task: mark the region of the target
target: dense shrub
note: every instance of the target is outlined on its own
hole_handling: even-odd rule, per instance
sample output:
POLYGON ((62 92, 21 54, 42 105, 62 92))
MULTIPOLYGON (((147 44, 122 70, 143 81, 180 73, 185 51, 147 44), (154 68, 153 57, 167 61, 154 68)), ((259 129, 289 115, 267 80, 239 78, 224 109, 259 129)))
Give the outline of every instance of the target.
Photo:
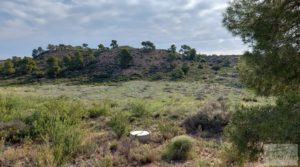
POLYGON ((129 127, 128 119, 126 115, 121 113, 118 113, 114 115, 111 120, 109 124, 115 134, 116 134, 117 138, 120 138, 124 136, 128 131, 128 125, 129 127))
POLYGON ((185 75, 187 75, 190 69, 189 65, 186 63, 184 63, 181 68, 185 75))
POLYGON ((175 69, 172 73, 172 78, 175 79, 180 79, 184 78, 185 75, 182 69, 175 69))
POLYGON ((260 107, 240 107, 232 116, 230 123, 226 129, 226 135, 233 144, 233 148, 235 148, 239 154, 244 156, 244 158, 252 160, 258 158, 259 153, 261 153, 262 149, 261 144, 274 143, 287 143, 300 144, 300 135, 299 131, 300 123, 300 96, 290 95, 288 96, 282 97, 277 100, 277 105, 273 106, 269 105, 260 107))
POLYGON ((214 66, 210 68, 215 71, 218 71, 222 68, 218 65, 214 65, 214 66))
POLYGON ((93 104, 92 107, 87 110, 89 118, 95 118, 105 115, 109 113, 111 107, 109 103, 105 102, 104 102, 100 104, 93 104))
POLYGON ((146 106, 143 102, 134 102, 136 103, 132 103, 128 106, 130 107, 129 109, 132 115, 130 116, 134 117, 139 118, 147 116, 149 113, 149 111, 146 106))
POLYGON ((56 100, 50 100, 42 107, 40 111, 37 111, 32 115, 26 119, 26 124, 30 125, 29 136, 33 139, 38 138, 48 142, 54 157, 54 162, 58 165, 62 164, 66 162, 72 158, 82 147, 82 138, 84 131, 79 126, 80 121, 84 114, 80 106, 75 104, 70 101, 64 101, 60 99, 60 101, 56 100))
POLYGON ((192 158, 194 142, 194 139, 188 136, 182 135, 183 136, 178 136, 172 139, 168 145, 163 156, 163 158, 169 161, 173 161, 171 160, 177 161, 186 160, 192 158))
POLYGON ((119 56, 119 61, 121 68, 127 68, 131 65, 133 64, 133 57, 132 57, 127 49, 122 49, 118 56, 119 56))
POLYGON ((136 162, 140 165, 144 165, 152 162, 156 160, 157 158, 157 154, 150 145, 146 144, 144 145, 138 144, 137 146, 130 150, 129 159, 136 162))
POLYGON ((212 103, 208 104, 201 108, 199 112, 196 114, 189 117, 185 119, 182 125, 186 129, 187 133, 193 134, 200 133, 201 133, 202 136, 207 137, 212 137, 218 135, 220 135, 223 131, 224 127, 228 124, 229 120, 229 115, 225 110, 224 106, 216 102, 217 103, 212 103))

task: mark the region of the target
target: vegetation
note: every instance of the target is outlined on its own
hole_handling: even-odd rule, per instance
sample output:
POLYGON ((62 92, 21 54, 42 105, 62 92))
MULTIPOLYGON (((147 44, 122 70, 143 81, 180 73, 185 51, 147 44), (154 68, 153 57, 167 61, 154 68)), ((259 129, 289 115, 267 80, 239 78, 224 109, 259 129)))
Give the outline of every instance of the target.
POLYGON ((194 139, 188 136, 178 136, 174 138, 173 138, 167 146, 166 150, 164 154, 164 158, 167 160, 172 160, 176 161, 185 160, 192 158, 193 150, 192 150, 195 143, 194 144, 194 139))
POLYGON ((244 42, 252 46, 252 52, 246 52, 243 56, 239 66, 240 78, 246 86, 255 90, 258 94, 279 96, 275 106, 269 105, 262 107, 245 107, 237 110, 232 116, 228 129, 227 134, 230 140, 233 144, 232 149, 237 151, 239 155, 239 161, 256 160, 262 151, 261 144, 274 143, 288 143, 299 144, 299 132, 295 129, 299 124, 299 108, 295 107, 299 105, 300 100, 298 96, 299 92, 299 72, 298 68, 300 64, 298 39, 299 33, 299 23, 296 18, 299 13, 299 3, 295 1, 253 1, 233 0, 224 15, 224 24, 233 34, 241 37, 244 42))
POLYGON ((146 51, 152 51, 156 49, 155 45, 150 41, 144 41, 140 44, 143 46, 143 50, 146 51))
POLYGON ((120 53, 119 54, 119 60, 121 68, 127 68, 131 65, 133 64, 133 59, 128 50, 126 49, 122 49, 120 53))

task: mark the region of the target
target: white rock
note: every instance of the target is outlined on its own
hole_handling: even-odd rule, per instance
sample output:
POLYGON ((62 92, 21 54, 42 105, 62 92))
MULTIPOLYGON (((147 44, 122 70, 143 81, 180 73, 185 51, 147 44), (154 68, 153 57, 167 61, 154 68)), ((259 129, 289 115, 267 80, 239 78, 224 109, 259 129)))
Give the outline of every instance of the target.
POLYGON ((147 131, 131 131, 130 134, 130 138, 133 139, 137 139, 141 142, 145 143, 149 141, 150 139, 150 133, 147 131))

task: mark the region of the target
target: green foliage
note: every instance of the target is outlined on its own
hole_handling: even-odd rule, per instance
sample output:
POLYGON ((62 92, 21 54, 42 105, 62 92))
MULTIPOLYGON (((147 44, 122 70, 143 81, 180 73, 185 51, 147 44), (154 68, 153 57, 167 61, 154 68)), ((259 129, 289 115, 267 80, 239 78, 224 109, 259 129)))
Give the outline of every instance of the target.
POLYGON ((125 114, 121 113, 118 113, 114 115, 111 120, 109 124, 112 129, 116 135, 119 139, 125 135, 126 133, 127 135, 129 125, 127 116, 125 114))
POLYGON ((72 57, 68 55, 67 55, 63 57, 63 65, 68 68, 72 66, 72 57))
POLYGON ((33 71, 37 69, 37 64, 34 59, 27 57, 25 57, 21 60, 20 65, 20 72, 23 74, 29 74, 33 72, 33 71))
POLYGON ((133 57, 132 57, 127 49, 122 49, 119 54, 118 56, 119 58, 119 62, 121 67, 123 68, 127 68, 131 65, 133 64, 133 57))
POLYGON ((141 102, 134 102, 136 103, 132 103, 128 106, 130 107, 129 109, 132 115, 132 117, 141 118, 142 118, 149 115, 149 111, 146 106, 147 105, 141 102))
POLYGON ((72 58, 70 69, 77 70, 82 69, 84 66, 84 61, 82 53, 79 51, 78 50, 75 54, 75 57, 72 58))
POLYGON ((60 65, 59 64, 59 59, 55 57, 50 57, 47 61, 47 70, 48 76, 56 78, 59 73, 60 73, 61 69, 60 65))
POLYGON ((99 52, 101 53, 106 51, 110 49, 106 47, 102 44, 99 44, 98 47, 99 52))
POLYGON ((168 145, 163 156, 163 158, 170 161, 175 160, 173 161, 178 161, 190 159, 192 156, 194 143, 194 139, 188 136, 184 135, 180 136, 178 136, 172 139, 168 145))
POLYGON ((175 79, 181 79, 185 77, 185 75, 182 69, 180 68, 175 69, 172 73, 172 78, 175 79))
POLYGON ((11 75, 15 73, 16 71, 14 67, 14 66, 13 62, 9 59, 5 61, 4 64, 3 68, 2 69, 2 73, 5 75, 11 75))
POLYGON ((187 75, 190 69, 189 65, 186 63, 184 63, 181 68, 185 75, 187 75))
POLYGON ((222 68, 218 65, 214 65, 214 66, 210 68, 215 71, 218 71, 222 68))
POLYGON ((176 49, 177 49, 175 44, 172 44, 170 48, 167 50, 171 53, 176 53, 176 49))
POLYGON ((109 103, 105 102, 104 102, 100 104, 93 104, 92 107, 87 110, 88 112, 89 119, 90 118, 96 118, 102 116, 103 116, 109 113, 111 107, 109 103))
POLYGON ((156 49, 155 45, 150 41, 145 41, 141 42, 142 47, 143 45, 143 50, 146 51, 152 51, 156 49))
POLYGON ((185 59, 190 60, 196 60, 197 56, 197 54, 196 50, 187 45, 182 45, 180 51, 179 51, 183 56, 185 59))
POLYGON ((53 154, 55 163, 59 165, 63 164, 76 154, 82 147, 82 137, 84 132, 79 126, 84 113, 81 108, 79 104, 74 103, 70 101, 65 101, 60 99, 58 100, 49 100, 40 110, 35 112, 25 120, 26 124, 27 124, 31 127, 29 131, 29 136, 34 139, 34 138, 38 138, 42 139, 46 142, 48 142, 53 154))
POLYGON ((110 45, 112 49, 115 49, 119 47, 117 41, 118 40, 112 40, 110 45))
POLYGON ((233 34, 241 37, 245 43, 247 43, 253 47, 252 52, 247 52, 243 57, 243 59, 239 67, 242 81, 249 87, 255 89, 258 93, 266 95, 275 94, 279 95, 288 91, 300 91, 300 82, 299 78, 300 74, 299 68, 300 64, 299 30, 300 24, 298 17, 299 13, 299 2, 293 1, 261 1, 255 0, 255 1, 233 0, 225 13, 223 23, 233 34))
POLYGON ((32 54, 33 59, 35 59, 39 57, 41 53, 42 54, 44 51, 42 47, 38 47, 38 49, 33 49, 32 54))
POLYGON ((300 141, 299 125, 300 115, 300 110, 299 105, 300 99, 299 95, 287 95, 289 96, 280 97, 277 101, 276 106, 271 106, 271 105, 260 107, 242 107, 236 112, 232 116, 230 123, 226 129, 226 135, 234 145, 233 147, 238 151, 238 154, 243 155, 244 158, 252 160, 258 158, 259 154, 262 150, 261 143, 267 144, 270 143, 291 143, 299 145, 300 141))

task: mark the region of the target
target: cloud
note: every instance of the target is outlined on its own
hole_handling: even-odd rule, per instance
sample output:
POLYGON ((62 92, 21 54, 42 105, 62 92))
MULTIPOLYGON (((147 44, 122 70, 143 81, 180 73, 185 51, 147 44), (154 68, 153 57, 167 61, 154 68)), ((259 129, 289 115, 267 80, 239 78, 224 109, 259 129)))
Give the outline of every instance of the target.
POLYGON ((201 52, 225 52, 240 53, 245 49, 240 40, 232 40, 234 39, 221 24, 222 18, 222 13, 227 5, 227 0, 215 0, 213 1, 201 0, 114 0, 8 0, 0 0, 0 58, 20 54, 20 56, 30 54, 31 49, 41 45, 45 47, 49 43, 57 44, 62 43, 78 45, 84 42, 96 47, 99 42, 107 44, 113 39, 117 39, 120 44, 128 44, 138 47, 141 41, 146 40, 152 40, 160 48, 164 48, 168 47, 173 43, 179 45, 184 44, 188 44, 196 48, 201 52))

